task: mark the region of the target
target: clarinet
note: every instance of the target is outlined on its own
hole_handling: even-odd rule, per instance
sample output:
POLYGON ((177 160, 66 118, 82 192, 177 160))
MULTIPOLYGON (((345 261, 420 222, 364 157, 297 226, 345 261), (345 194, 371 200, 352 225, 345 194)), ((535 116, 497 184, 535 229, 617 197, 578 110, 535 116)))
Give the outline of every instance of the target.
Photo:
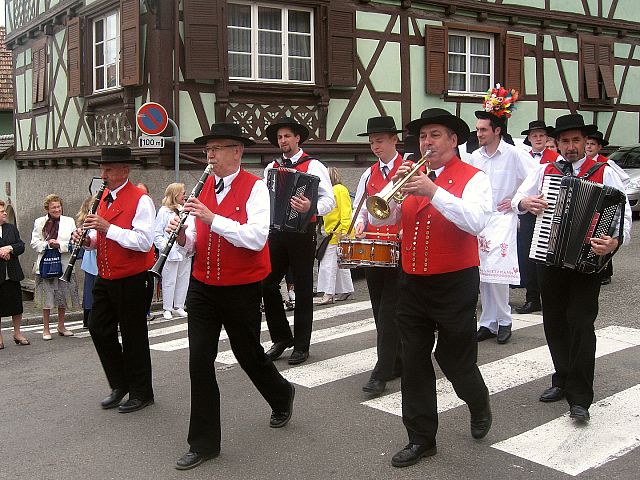
MULTIPOLYGON (((169 254, 178 236, 178 234, 189 216, 188 212, 181 211, 179 215, 180 221, 176 229, 172 231, 166 245, 160 253, 158 259, 149 271, 152 275, 158 278, 161 277, 162 270, 169 254)), ((212 170, 213 166, 214 165, 208 164, 205 170, 190 194, 187 200, 194 198, 198 198, 204 185, 212 170)))
MULTIPOLYGON (((78 241, 74 246, 70 259, 63 275, 59 277, 59 280, 66 282, 70 282, 75 263, 86 238, 89 229, 83 229, 82 233, 78 241)), ((101 186, 91 207, 90 214, 95 214, 99 205, 104 191, 107 185, 106 180, 101 186)))

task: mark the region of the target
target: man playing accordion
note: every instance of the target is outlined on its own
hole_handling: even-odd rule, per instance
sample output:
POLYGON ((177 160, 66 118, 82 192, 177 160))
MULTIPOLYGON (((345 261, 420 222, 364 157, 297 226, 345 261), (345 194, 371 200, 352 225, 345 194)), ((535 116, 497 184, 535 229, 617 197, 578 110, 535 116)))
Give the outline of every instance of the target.
MULTIPOLYGON (((546 338, 556 371, 552 376, 552 386, 543 392, 540 398, 541 402, 554 402, 566 397, 570 410, 570 416, 578 422, 587 422, 590 417, 588 410, 594 398, 593 386, 596 344, 594 325, 598 311, 598 299, 600 291, 600 275, 557 266, 540 265, 537 266, 541 289, 543 319, 546 338)), ((597 130, 596 125, 585 125, 582 115, 572 114, 558 117, 553 134, 557 141, 563 161, 542 165, 525 179, 512 201, 512 209, 521 214, 527 211, 539 216, 548 206, 547 201, 540 192, 545 177, 552 175, 571 175, 583 177, 589 171, 588 180, 609 186, 624 191, 621 180, 611 167, 605 164, 594 171, 595 161, 585 156, 585 138, 597 130)), ((616 250, 620 244, 628 243, 631 223, 631 212, 627 199, 624 214, 624 232, 617 232, 612 236, 603 235, 598 238, 590 238, 592 250, 598 255, 606 255, 616 250)))

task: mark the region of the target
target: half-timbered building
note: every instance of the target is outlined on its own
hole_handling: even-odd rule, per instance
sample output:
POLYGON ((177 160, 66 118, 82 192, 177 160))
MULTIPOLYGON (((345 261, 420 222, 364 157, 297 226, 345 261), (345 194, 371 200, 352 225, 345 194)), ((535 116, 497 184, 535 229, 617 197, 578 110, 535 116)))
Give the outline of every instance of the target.
MULTIPOLYGON (((258 168, 277 152, 266 142, 265 127, 275 118, 286 113, 308 126, 312 134, 305 147, 322 159, 352 167, 354 180, 370 159, 368 145, 357 134, 364 130, 367 117, 388 114, 404 125, 427 107, 443 107, 473 124, 484 93, 497 82, 520 91, 520 99, 508 129, 515 135, 537 117, 551 123, 560 115, 576 111, 598 124, 612 145, 635 143, 640 137, 640 89, 635 88, 640 74, 640 11, 635 0, 181 0, 6 0, 7 47, 13 52, 15 153, 21 198, 39 198, 54 189, 79 205, 92 172, 88 161, 106 145, 129 145, 145 166, 138 174, 160 194, 173 177, 173 149, 170 143, 162 150, 137 149, 136 109, 147 100, 162 103, 180 128, 183 169, 199 170, 204 157, 192 141, 217 121, 237 121, 258 143, 246 156, 258 168)), ((20 213, 33 219, 39 202, 33 202, 33 208, 24 206, 20 213)))

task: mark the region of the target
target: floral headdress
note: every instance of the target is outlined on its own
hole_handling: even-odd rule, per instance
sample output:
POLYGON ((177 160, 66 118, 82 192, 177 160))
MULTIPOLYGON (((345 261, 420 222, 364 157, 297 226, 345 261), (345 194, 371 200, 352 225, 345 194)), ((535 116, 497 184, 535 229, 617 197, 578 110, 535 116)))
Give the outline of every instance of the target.
POLYGON ((519 96, 519 92, 514 89, 506 89, 498 83, 495 88, 490 89, 484 97, 483 108, 484 111, 502 119, 506 119, 510 118, 513 110, 515 110, 515 104, 518 100, 519 96))

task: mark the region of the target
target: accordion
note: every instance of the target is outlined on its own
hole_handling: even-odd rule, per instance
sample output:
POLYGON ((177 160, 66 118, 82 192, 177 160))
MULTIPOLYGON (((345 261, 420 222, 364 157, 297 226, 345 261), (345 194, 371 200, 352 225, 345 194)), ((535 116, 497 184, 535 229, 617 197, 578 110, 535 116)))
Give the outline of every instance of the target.
POLYGON ((590 244, 590 239, 602 235, 612 236, 618 225, 622 234, 626 197, 624 193, 614 188, 573 176, 545 175, 541 192, 549 205, 536 219, 529 258, 547 265, 564 267, 584 273, 599 272, 604 268, 615 252, 602 256, 594 253, 590 244))
POLYGON ((267 172, 267 185, 270 195, 270 231, 305 232, 311 219, 315 214, 317 209, 318 189, 320 180, 317 176, 287 168, 273 168, 267 172), (310 199, 312 205, 307 213, 299 213, 291 207, 290 200, 297 195, 301 195, 310 199))

